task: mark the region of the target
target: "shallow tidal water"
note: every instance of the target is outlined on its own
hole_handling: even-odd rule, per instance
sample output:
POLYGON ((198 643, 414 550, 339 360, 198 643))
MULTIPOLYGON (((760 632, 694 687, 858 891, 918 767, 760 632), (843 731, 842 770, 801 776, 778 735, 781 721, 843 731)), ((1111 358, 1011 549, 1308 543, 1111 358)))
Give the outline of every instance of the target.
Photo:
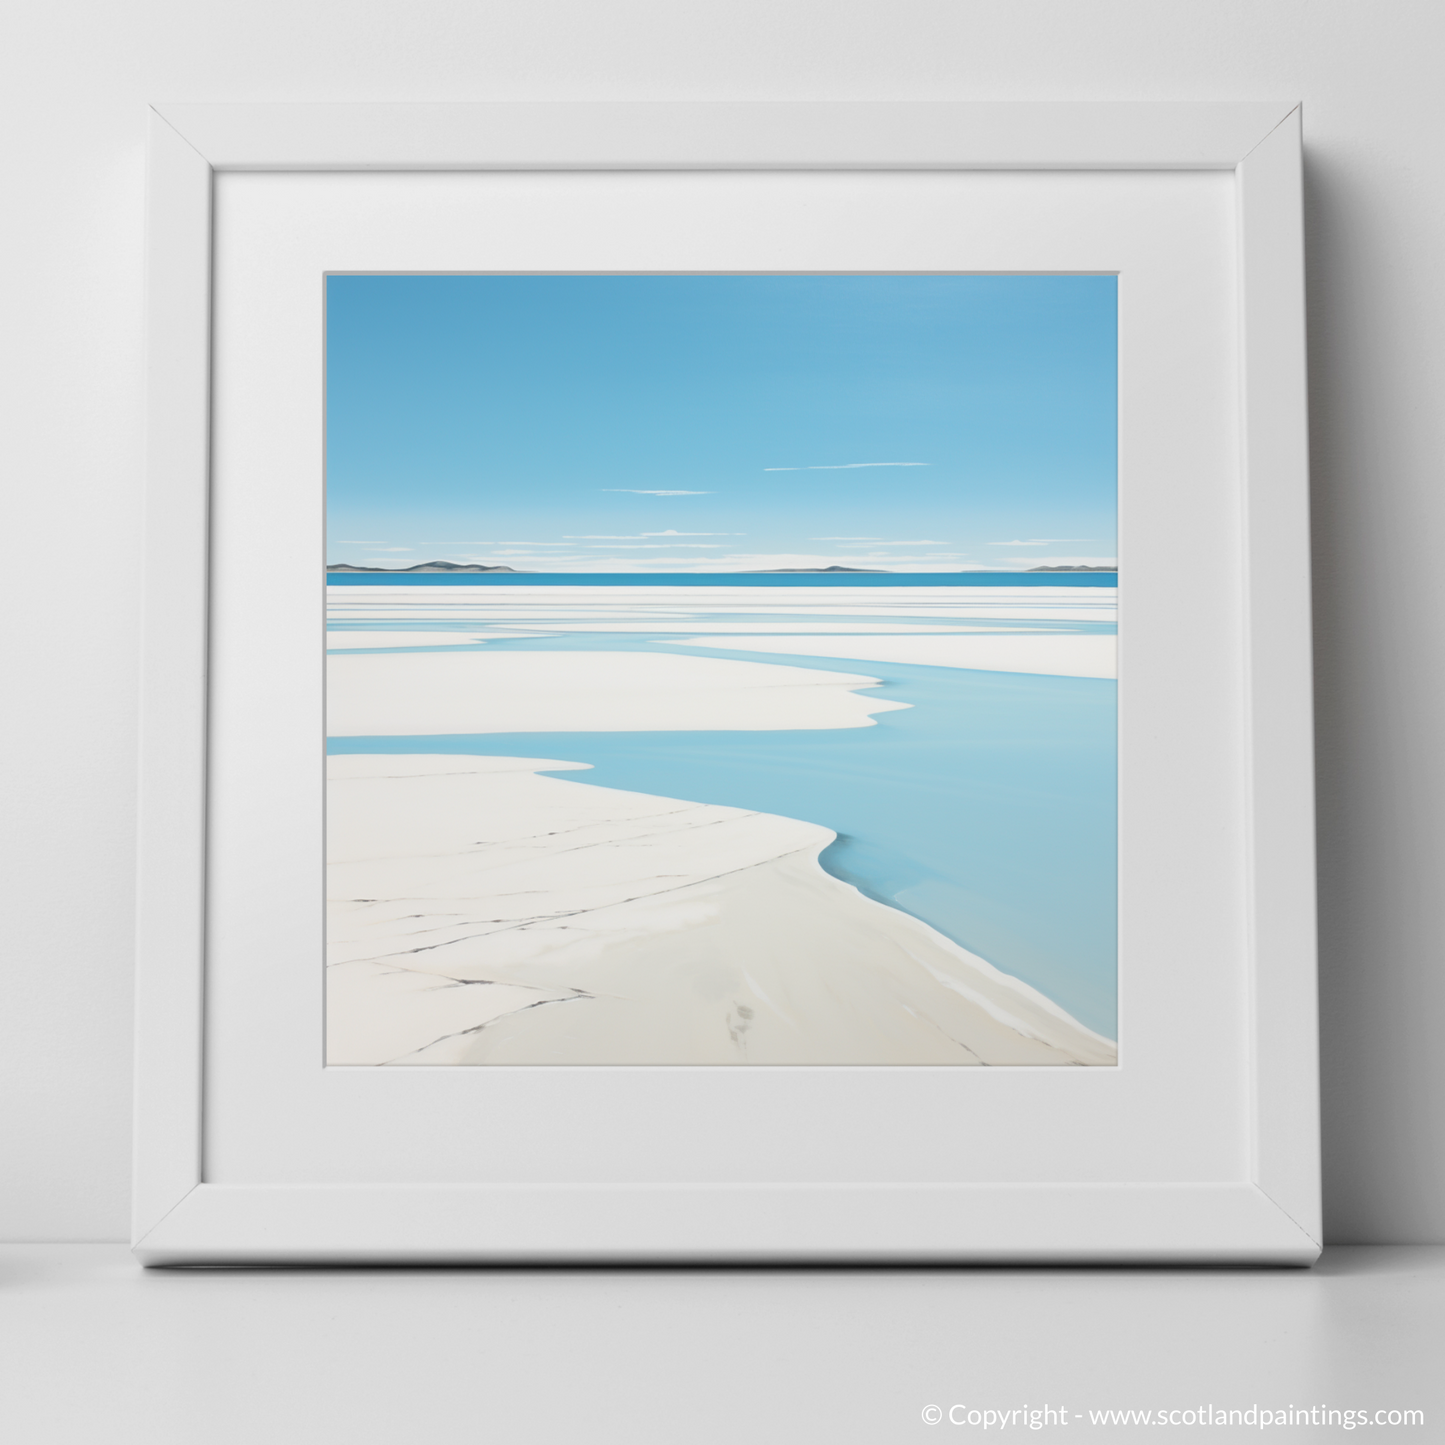
POLYGON ((784 815, 822 825, 839 836, 820 858, 826 870, 869 896, 918 917, 972 952, 1036 987, 1089 1027, 1113 1039, 1117 1014, 1116 684, 1111 681, 678 646, 667 635, 579 634, 488 642, 484 650, 653 651, 663 647, 683 653, 865 674, 882 680, 877 694, 912 706, 880 714, 872 727, 819 730, 686 732, 578 732, 333 738, 331 753, 451 753, 549 758, 591 764, 592 772, 564 774, 572 781, 784 815))

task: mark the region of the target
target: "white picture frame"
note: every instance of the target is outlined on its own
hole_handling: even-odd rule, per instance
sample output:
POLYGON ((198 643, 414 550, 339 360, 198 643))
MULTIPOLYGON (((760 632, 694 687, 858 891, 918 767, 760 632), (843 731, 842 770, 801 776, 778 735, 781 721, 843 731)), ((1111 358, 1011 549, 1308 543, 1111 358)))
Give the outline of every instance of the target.
POLYGON ((149 449, 138 932, 134 1252, 143 1263, 640 1261, 1229 1262, 1309 1264, 1320 1252, 1305 363, 1299 108, 1285 103, 1157 104, 838 103, 496 104, 444 105, 160 105, 151 114, 148 217, 149 449), (1246 877, 1248 1017, 1236 1178, 1192 1182, 718 1182, 218 1183, 205 1178, 208 621, 213 185, 218 171, 427 171, 1208 170, 1232 173, 1235 196, 1243 518, 1245 838, 1235 861, 1246 877))

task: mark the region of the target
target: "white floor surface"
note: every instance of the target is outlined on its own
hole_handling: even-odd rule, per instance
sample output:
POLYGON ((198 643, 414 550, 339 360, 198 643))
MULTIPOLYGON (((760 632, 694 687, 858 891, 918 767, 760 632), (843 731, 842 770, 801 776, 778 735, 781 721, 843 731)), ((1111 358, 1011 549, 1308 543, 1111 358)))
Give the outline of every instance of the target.
POLYGON ((746 1442, 751 1445, 1025 1438, 1116 1441, 1352 1438, 1343 1425, 1221 1426, 1090 1424, 1090 1409, 1238 1409, 1424 1410, 1424 1425, 1364 1426, 1368 1440, 1445 1441, 1445 1247, 1334 1247, 1313 1271, 885 1270, 139 1270, 121 1245, 0 1245, 0 1439, 8 1445, 428 1445, 438 1441, 549 1445, 553 1442, 746 1442), (1064 1409, 1068 1423, 985 1429, 967 1423, 969 1409, 1043 1409, 1064 1409), (926 1424, 928 1405, 945 1417, 926 1424))

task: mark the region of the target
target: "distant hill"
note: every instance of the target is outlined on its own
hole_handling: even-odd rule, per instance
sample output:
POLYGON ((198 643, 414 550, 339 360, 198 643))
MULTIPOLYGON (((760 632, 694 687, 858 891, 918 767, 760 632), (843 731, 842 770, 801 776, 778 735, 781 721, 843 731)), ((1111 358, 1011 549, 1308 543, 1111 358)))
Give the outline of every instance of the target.
POLYGON ((1063 565, 1059 566, 1042 566, 1026 570, 1034 573, 1043 572, 1104 572, 1117 573, 1117 566, 1080 566, 1063 565))
POLYGON ((442 561, 435 561, 404 568, 385 568, 358 566, 344 563, 330 564, 325 568, 328 573, 511 573, 518 571, 506 566, 485 566, 474 564, 458 564, 442 561))
POLYGON ((760 569, 748 575, 778 574, 785 573, 793 574, 804 573, 866 573, 882 575, 886 569, 866 569, 837 566, 828 567, 760 569))

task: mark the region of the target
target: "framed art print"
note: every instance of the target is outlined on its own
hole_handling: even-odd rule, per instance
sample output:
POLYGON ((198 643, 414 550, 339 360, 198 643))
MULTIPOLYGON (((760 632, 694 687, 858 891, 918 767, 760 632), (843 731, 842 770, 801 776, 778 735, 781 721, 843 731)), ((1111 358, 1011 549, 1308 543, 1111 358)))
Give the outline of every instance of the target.
POLYGON ((136 1250, 147 1263, 292 1260, 743 1259, 1311 1260, 1318 1251, 1298 111, 1267 105, 175 106, 155 113, 152 158, 152 524, 141 901, 136 1250))

